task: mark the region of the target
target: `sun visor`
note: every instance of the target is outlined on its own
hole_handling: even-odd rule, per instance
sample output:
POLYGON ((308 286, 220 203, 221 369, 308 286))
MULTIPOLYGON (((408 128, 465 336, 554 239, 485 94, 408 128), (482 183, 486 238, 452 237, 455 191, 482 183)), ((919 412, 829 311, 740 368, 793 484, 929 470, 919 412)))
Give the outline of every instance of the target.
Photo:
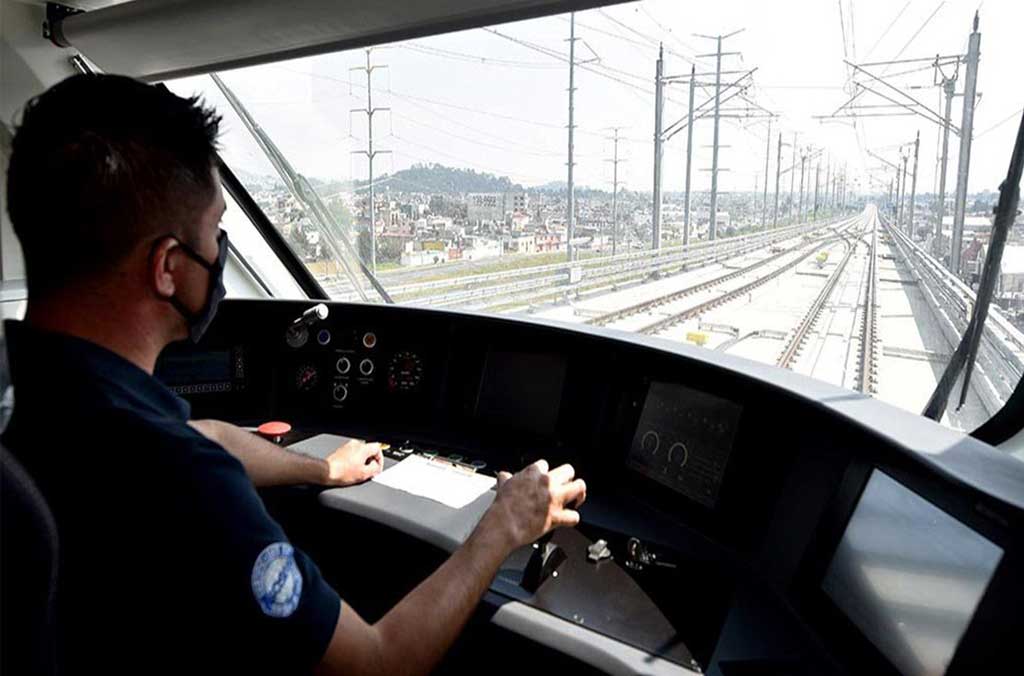
POLYGON ((148 80, 158 80, 381 43, 610 4, 620 0, 288 0, 139 0, 66 17, 56 29, 58 40, 76 48, 105 72, 124 74, 148 80))

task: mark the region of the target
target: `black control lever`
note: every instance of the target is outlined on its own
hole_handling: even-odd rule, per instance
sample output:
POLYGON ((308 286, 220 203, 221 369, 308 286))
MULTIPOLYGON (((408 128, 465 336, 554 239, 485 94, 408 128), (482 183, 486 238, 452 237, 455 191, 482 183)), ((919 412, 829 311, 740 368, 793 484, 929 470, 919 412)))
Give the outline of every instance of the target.
POLYGON ((553 531, 541 537, 533 546, 534 548, 523 575, 522 587, 532 593, 537 591, 542 583, 550 578, 558 575, 557 569, 567 558, 563 549, 550 541, 553 536, 553 531))
POLYGON ((638 539, 634 537, 628 540, 626 546, 626 556, 625 565, 629 568, 635 570, 640 571, 649 566, 655 566, 674 569, 678 567, 675 563, 659 560, 658 556, 652 552, 638 539))
POLYGON ((293 321, 292 326, 311 326, 317 322, 326 319, 329 313, 328 307, 324 303, 320 303, 311 307, 302 313, 297 319, 293 321))
POLYGON ((320 303, 311 307, 305 311, 288 326, 285 335, 286 341, 290 346, 295 348, 302 347, 308 339, 310 326, 327 318, 329 311, 328 307, 324 303, 320 303))

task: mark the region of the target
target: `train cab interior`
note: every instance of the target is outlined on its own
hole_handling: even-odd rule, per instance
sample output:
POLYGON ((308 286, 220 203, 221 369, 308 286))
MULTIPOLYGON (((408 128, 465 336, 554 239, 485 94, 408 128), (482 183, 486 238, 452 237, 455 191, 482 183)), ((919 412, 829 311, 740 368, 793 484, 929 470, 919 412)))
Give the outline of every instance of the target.
MULTIPOLYGON (((580 524, 517 551, 506 560, 437 673, 569 673, 761 676, 848 674, 960 675, 1019 671, 1015 643, 1024 627, 1024 401, 1016 329, 999 311, 979 318, 974 353, 951 340, 947 353, 979 355, 973 388, 991 381, 1010 355, 998 410, 967 430, 882 400, 870 380, 887 378, 886 315, 858 317, 853 388, 651 330, 618 329, 626 316, 652 318, 650 306, 620 305, 601 318, 577 308, 581 320, 483 307, 481 299, 501 284, 532 294, 545 277, 502 278, 508 271, 462 260, 480 280, 443 292, 474 303, 424 302, 442 276, 404 279, 381 263, 383 233, 368 258, 356 234, 306 236, 301 245, 324 251, 315 263, 271 212, 287 202, 312 229, 337 215, 330 190, 365 196, 365 162, 390 147, 397 159, 378 158, 380 175, 399 170, 398 150, 409 132, 372 126, 378 99, 401 117, 424 107, 457 120, 458 106, 492 109, 495 130, 532 114, 477 102, 434 105, 455 90, 492 86, 462 79, 418 100, 381 81, 379 99, 361 98, 370 78, 400 78, 374 70, 392 55, 384 45, 412 45, 414 58, 470 66, 473 42, 459 50, 429 42, 435 36, 478 34, 516 48, 496 32, 529 43, 520 22, 552 21, 545 49, 576 54, 574 85, 562 60, 525 48, 517 57, 486 55, 502 68, 542 79, 555 71, 559 112, 569 91, 599 74, 620 78, 600 41, 647 54, 654 24, 629 32, 600 17, 647 19, 630 7, 597 0, 453 0, 413 2, 69 0, 63 4, 2 0, 2 107, 4 163, 24 101, 76 72, 119 73, 189 93, 200 85, 248 144, 243 151, 225 144, 219 165, 232 243, 224 272, 227 296, 202 340, 168 346, 157 365, 155 377, 191 404, 194 417, 221 419, 254 431, 269 422, 287 423, 264 434, 294 452, 321 457, 346 437, 383 442, 385 471, 369 482, 345 488, 289 486, 261 490, 265 507, 344 599, 368 619, 378 618, 460 546, 492 501, 495 472, 518 469, 539 458, 572 465, 588 484, 580 524), (358 130, 341 146, 290 113, 271 84, 261 89, 232 74, 258 68, 284 78, 297 70, 310 73, 309 106, 358 130), (334 189, 312 180, 292 148, 323 143, 362 183, 334 189), (278 145, 260 116, 294 122, 294 134, 278 145), (256 157, 268 167, 262 180, 243 157, 256 157)), ((923 245, 900 232, 883 187, 875 200, 865 181, 861 196, 810 225, 754 228, 716 242, 777 257, 756 263, 776 274, 731 288, 735 303, 751 303, 794 270, 821 282, 840 254, 863 258, 868 306, 894 274, 875 270, 916 255, 914 289, 931 284, 923 245)), ((62 525, 14 504, 33 480, 4 458, 4 585, 38 585, 40 604, 57 592, 61 573, 17 566, 22 538, 60 538, 62 525)), ((6 320, 23 314, 26 300, 18 243, 4 213, 1 309, 6 320)), ((598 268, 581 249, 583 272, 552 258, 544 273, 572 286, 598 268)), ((590 111, 577 102, 575 118, 549 120, 557 154, 590 111)), ((968 314, 983 305, 983 284, 956 286, 968 314)), ((389 219, 401 219, 395 181, 378 187, 389 219)), ((639 248, 609 255, 625 267, 653 264, 639 248)), ((676 325, 725 304, 724 296, 669 319, 676 325)), ((438 251, 415 242, 394 256, 409 261, 438 251)), ((1004 198, 1015 219, 1020 167, 1004 198)), ((999 150, 1001 176, 1016 157, 1010 143, 999 150)), ((827 335, 815 315, 794 330, 827 335)), ((810 309, 817 314, 837 287, 827 285, 810 309)), ((18 401, 4 376, 4 416, 18 401)), ((643 88, 662 86, 652 58, 643 88)), ((647 283, 664 284, 673 271, 670 260, 647 283)), ((647 164, 634 173, 650 201, 647 164)), ((483 165, 497 161, 481 136, 483 165)), ((4 623, 22 622, 5 600, 4 623)), ((790 357, 811 348, 800 334, 790 357)), ((724 275, 751 275, 753 267, 735 266, 724 275)), ((681 25, 671 36, 698 41, 681 25)), ((682 243, 699 253, 713 241, 682 243)), ((529 139, 490 140, 504 148, 529 139)), ((566 170, 564 154, 555 159, 558 177, 566 170)))

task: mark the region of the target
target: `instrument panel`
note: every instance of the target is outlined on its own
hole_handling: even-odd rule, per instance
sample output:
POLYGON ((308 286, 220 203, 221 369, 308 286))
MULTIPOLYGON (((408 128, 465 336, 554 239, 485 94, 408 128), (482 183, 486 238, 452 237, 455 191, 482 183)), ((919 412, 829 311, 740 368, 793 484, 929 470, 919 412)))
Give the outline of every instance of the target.
MULTIPOLYGON (((776 621, 792 611, 834 652, 863 673, 963 673, 953 656, 995 649, 996 639, 976 636, 979 619, 992 616, 993 598, 1021 592, 1001 572, 1016 558, 1003 525, 975 513, 986 496, 965 491, 927 466, 941 455, 925 459, 878 435, 873 424, 853 424, 827 413, 826 405, 713 363, 605 337, 523 322, 408 309, 335 304, 329 317, 299 322, 308 303, 227 301, 200 349, 168 350, 156 375, 191 399, 196 416, 220 417, 247 425, 276 418, 319 431, 386 440, 402 453, 421 447, 482 472, 518 468, 539 457, 573 464, 589 485, 585 527, 616 546, 638 538, 681 573, 634 573, 642 590, 656 599, 685 598, 677 615, 667 599, 666 616, 687 629, 686 646, 705 667, 728 624, 720 615, 751 565, 777 598, 776 621), (956 608, 943 608, 937 620, 932 606, 948 585, 935 585, 937 575, 964 592, 956 608), (912 670, 907 654, 925 667, 912 670), (698 623, 692 610, 707 610, 698 623), (957 499, 936 499, 946 491, 957 499)), ((906 435, 908 448, 933 428, 907 415, 888 433, 906 435)), ((786 649, 799 651, 809 644, 805 637, 786 649)), ((858 412, 877 404, 862 399, 858 412)))
POLYGON ((1003 549, 878 469, 873 470, 833 554, 822 581, 822 589, 836 607, 882 655, 906 676, 928 676, 945 673, 1004 553, 1003 549))
POLYGON ((714 507, 717 503, 729 458, 737 434, 742 407, 728 400, 678 384, 661 382, 651 382, 626 461, 627 467, 707 507, 714 507))

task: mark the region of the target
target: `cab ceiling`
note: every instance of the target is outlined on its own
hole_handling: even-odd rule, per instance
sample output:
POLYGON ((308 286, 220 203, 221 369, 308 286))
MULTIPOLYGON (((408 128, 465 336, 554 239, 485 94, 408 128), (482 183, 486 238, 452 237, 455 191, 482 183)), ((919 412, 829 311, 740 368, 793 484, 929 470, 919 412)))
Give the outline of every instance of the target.
POLYGON ((217 0, 139 0, 114 4, 100 0, 83 0, 67 4, 108 6, 67 17, 59 27, 64 39, 105 72, 124 74, 148 80, 159 80, 347 49, 612 4, 623 0, 339 0, 217 0))

